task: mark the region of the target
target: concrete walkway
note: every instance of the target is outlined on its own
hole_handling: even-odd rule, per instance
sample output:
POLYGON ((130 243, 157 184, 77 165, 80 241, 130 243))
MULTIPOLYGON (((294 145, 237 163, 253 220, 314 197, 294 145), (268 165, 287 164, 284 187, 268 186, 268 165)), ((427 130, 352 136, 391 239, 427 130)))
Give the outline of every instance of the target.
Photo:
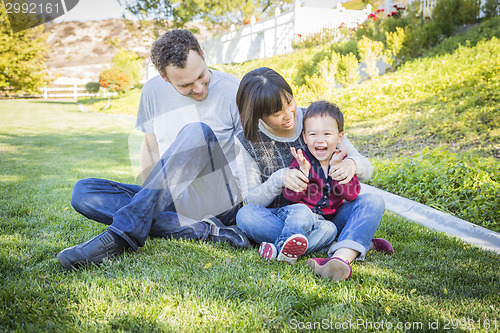
POLYGON ((388 192, 379 189, 366 184, 362 184, 361 193, 375 193, 380 195, 385 199, 386 209, 403 217, 421 224, 428 228, 453 236, 488 250, 500 253, 500 233, 495 232, 485 228, 466 221, 419 203, 388 192))

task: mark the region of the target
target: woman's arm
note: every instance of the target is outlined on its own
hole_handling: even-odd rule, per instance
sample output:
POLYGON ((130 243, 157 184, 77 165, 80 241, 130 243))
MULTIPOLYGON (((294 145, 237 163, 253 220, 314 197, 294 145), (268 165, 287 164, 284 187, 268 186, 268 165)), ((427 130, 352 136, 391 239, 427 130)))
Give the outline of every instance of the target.
POLYGON ((330 163, 330 176, 335 180, 339 181, 343 184, 348 183, 354 175, 357 175, 359 181, 367 181, 372 177, 373 171, 373 167, 370 161, 362 155, 359 152, 345 136, 339 146, 342 154, 335 154, 330 163), (343 159, 346 152, 347 158, 343 159))
POLYGON ((256 204, 266 207, 270 204, 281 194, 283 187, 285 187, 296 192, 300 192, 306 189, 309 180, 300 170, 285 168, 275 171, 266 181, 262 183, 260 169, 258 164, 246 150, 237 138, 236 143, 239 149, 239 153, 237 156, 237 160, 239 184, 244 203, 249 204, 256 204))
POLYGON ((261 175, 258 163, 254 161, 250 154, 246 150, 237 138, 236 143, 239 149, 237 157, 238 175, 241 193, 242 193, 244 204, 254 204, 266 207, 281 193, 283 185, 282 178, 283 172, 287 169, 281 169, 272 174, 266 182, 262 183, 261 180, 261 175))

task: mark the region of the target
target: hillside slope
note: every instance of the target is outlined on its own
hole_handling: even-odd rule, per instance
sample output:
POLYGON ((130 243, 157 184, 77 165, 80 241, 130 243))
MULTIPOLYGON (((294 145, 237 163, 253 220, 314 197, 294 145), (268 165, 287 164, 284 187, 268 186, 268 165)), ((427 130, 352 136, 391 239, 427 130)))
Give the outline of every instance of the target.
MULTIPOLYGON (((148 57, 151 45, 156 38, 153 24, 140 29, 136 23, 132 33, 123 20, 117 19, 109 19, 105 20, 80 22, 73 21, 45 24, 45 31, 49 36, 47 40, 49 51, 47 55, 47 65, 53 75, 82 78, 87 77, 95 80, 102 68, 109 64, 118 47, 135 52, 143 57, 148 57)), ((209 33, 200 25, 191 25, 200 30, 196 37, 203 38, 209 33)))

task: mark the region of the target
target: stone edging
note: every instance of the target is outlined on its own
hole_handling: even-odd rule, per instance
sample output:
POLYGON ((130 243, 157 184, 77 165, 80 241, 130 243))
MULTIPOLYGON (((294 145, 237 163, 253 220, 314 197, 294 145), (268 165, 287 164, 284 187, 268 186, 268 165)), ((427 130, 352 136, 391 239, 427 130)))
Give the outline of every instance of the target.
POLYGON ((375 193, 381 195, 384 199, 386 205, 386 209, 408 219, 421 224, 428 228, 453 236, 488 250, 500 253, 500 233, 495 232, 485 228, 466 221, 419 203, 379 189, 366 184, 362 184, 361 193, 375 193))

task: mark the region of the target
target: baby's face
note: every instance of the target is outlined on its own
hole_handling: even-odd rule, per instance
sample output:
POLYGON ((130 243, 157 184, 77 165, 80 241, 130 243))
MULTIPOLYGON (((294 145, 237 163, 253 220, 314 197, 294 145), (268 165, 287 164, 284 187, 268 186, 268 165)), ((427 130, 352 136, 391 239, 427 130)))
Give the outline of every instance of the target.
POLYGON ((339 133, 337 122, 334 118, 327 116, 321 116, 305 119, 303 137, 311 154, 319 161, 322 166, 326 166, 329 162, 338 145, 342 140, 344 135, 343 131, 339 133))

